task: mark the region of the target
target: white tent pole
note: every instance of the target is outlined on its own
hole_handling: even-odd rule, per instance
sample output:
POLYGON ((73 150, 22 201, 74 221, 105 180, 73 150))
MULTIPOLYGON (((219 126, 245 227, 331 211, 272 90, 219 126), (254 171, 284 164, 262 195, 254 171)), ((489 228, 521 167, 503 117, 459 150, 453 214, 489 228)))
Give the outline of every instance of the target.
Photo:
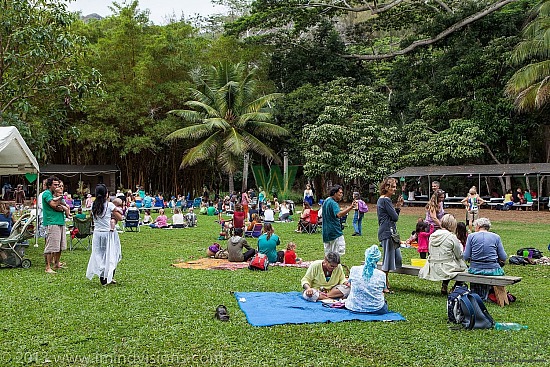
POLYGON ((35 213, 35 243, 34 247, 38 247, 39 224, 38 205, 38 201, 40 186, 40 175, 38 171, 37 173, 36 186, 36 193, 35 198, 36 196, 35 213))
POLYGON ((478 193, 481 197, 481 174, 478 174, 478 193))

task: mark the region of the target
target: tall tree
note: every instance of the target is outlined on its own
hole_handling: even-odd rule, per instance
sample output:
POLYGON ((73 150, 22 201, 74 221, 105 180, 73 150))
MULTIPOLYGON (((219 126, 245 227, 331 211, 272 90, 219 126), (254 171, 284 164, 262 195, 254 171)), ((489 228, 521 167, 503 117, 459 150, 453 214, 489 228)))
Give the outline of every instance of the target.
POLYGON ((181 117, 188 126, 179 129, 168 135, 168 139, 192 139, 198 144, 186 152, 182 160, 182 167, 190 166, 209 159, 216 159, 221 170, 229 175, 229 189, 233 191, 233 176, 239 167, 245 153, 252 151, 280 162, 280 160, 274 152, 265 142, 271 137, 283 136, 288 133, 285 129, 270 122, 272 115, 269 109, 271 103, 282 95, 273 93, 259 97, 256 91, 257 81, 254 77, 254 71, 247 71, 246 66, 240 63, 234 64, 226 62, 221 62, 216 66, 212 66, 207 74, 199 70, 191 74, 197 87, 191 90, 192 100, 185 102, 184 106, 191 109, 175 110, 169 112, 175 115, 181 117))
POLYGON ((251 14, 240 19, 227 27, 228 31, 250 37, 259 37, 276 40, 288 35, 294 40, 303 36, 304 30, 313 28, 322 19, 340 19, 347 35, 348 53, 345 57, 361 60, 381 60, 393 58, 436 43, 512 3, 521 0, 491 0, 487 1, 467 0, 376 0, 372 1, 362 0, 284 0, 280 1, 264 0, 256 0, 252 5, 251 14), (380 42, 380 36, 387 37, 386 41, 380 42))
POLYGON ((352 78, 340 78, 325 84, 321 84, 313 90, 306 85, 291 94, 298 96, 307 95, 317 104, 322 101, 317 118, 311 122, 311 115, 302 120, 298 118, 297 123, 302 122, 303 154, 305 160, 304 173, 310 177, 322 176, 325 180, 343 180, 345 184, 361 186, 374 182, 391 173, 399 166, 402 139, 398 124, 391 122, 386 96, 369 86, 357 85, 352 78))
POLYGON ((531 111, 540 109, 546 105, 550 97, 550 0, 543 0, 533 10, 534 18, 527 25, 523 31, 523 40, 517 45, 512 56, 512 63, 515 65, 521 65, 531 60, 531 63, 523 67, 514 74, 507 84, 506 91, 507 95, 514 99, 515 106, 522 111, 531 111))
POLYGON ((69 12, 64 2, 49 0, 1 0, 0 8, 0 125, 13 124, 18 126, 40 160, 45 160, 49 151, 48 139, 50 134, 57 134, 59 129, 64 127, 63 123, 65 114, 68 109, 77 107, 82 96, 94 90, 99 82, 99 73, 92 68, 81 67, 78 62, 84 55, 87 45, 86 39, 74 33, 72 26, 76 19, 75 15, 69 12))

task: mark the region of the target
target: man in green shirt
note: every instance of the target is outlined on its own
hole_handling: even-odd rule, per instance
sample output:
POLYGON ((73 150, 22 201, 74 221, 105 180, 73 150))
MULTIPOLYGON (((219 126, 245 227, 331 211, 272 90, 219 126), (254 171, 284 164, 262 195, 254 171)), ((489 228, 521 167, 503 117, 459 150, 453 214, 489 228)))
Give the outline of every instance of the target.
POLYGON ((341 256, 345 254, 345 242, 341 225, 340 218, 348 214, 353 209, 356 207, 356 200, 347 208, 341 211, 338 202, 342 200, 343 196, 343 190, 341 185, 334 185, 330 191, 330 196, 324 202, 322 206, 322 213, 323 217, 322 226, 322 231, 325 255, 331 252, 336 252, 341 256))
POLYGON ((60 262, 61 252, 66 249, 65 218, 63 210, 59 201, 54 199, 54 192, 57 187, 61 185, 61 181, 56 176, 50 176, 46 182, 46 189, 42 197, 43 219, 43 224, 46 229, 46 243, 44 253, 46 264, 45 272, 51 274, 57 273, 51 267, 52 261, 54 265, 54 269, 59 269, 64 267, 64 263, 60 262))

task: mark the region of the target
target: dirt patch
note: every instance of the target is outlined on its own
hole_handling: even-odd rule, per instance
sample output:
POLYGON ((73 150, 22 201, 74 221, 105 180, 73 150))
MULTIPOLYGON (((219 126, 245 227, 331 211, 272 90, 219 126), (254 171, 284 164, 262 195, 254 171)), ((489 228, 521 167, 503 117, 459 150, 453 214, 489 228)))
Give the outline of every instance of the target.
MULTIPOLYGON (((479 211, 481 217, 486 217, 493 221, 504 222, 506 221, 520 223, 535 223, 550 224, 550 211, 546 209, 541 211, 533 210, 526 211, 516 210, 503 211, 499 210, 483 209, 479 211)), ((402 213, 410 215, 415 215, 419 217, 425 217, 425 209, 422 207, 402 207, 402 213)), ((446 208, 444 212, 453 214, 459 221, 465 221, 465 209, 446 208)))

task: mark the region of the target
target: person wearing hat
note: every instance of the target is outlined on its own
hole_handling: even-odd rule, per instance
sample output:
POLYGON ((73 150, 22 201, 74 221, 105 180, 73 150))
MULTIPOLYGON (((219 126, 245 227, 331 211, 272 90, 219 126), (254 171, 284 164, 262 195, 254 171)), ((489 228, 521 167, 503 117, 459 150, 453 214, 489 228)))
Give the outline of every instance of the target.
POLYGON ((122 190, 117 190, 115 197, 121 199, 122 201, 126 201, 126 197, 124 193, 122 192, 120 191, 122 190))
POLYGON ((365 250, 365 260, 364 265, 352 267, 349 275, 350 292, 345 301, 345 305, 347 309, 357 312, 361 312, 377 314, 384 314, 389 312, 387 304, 384 297, 384 290, 386 287, 386 276, 384 272, 377 269, 377 263, 381 257, 381 253, 377 245, 373 245, 365 250))

